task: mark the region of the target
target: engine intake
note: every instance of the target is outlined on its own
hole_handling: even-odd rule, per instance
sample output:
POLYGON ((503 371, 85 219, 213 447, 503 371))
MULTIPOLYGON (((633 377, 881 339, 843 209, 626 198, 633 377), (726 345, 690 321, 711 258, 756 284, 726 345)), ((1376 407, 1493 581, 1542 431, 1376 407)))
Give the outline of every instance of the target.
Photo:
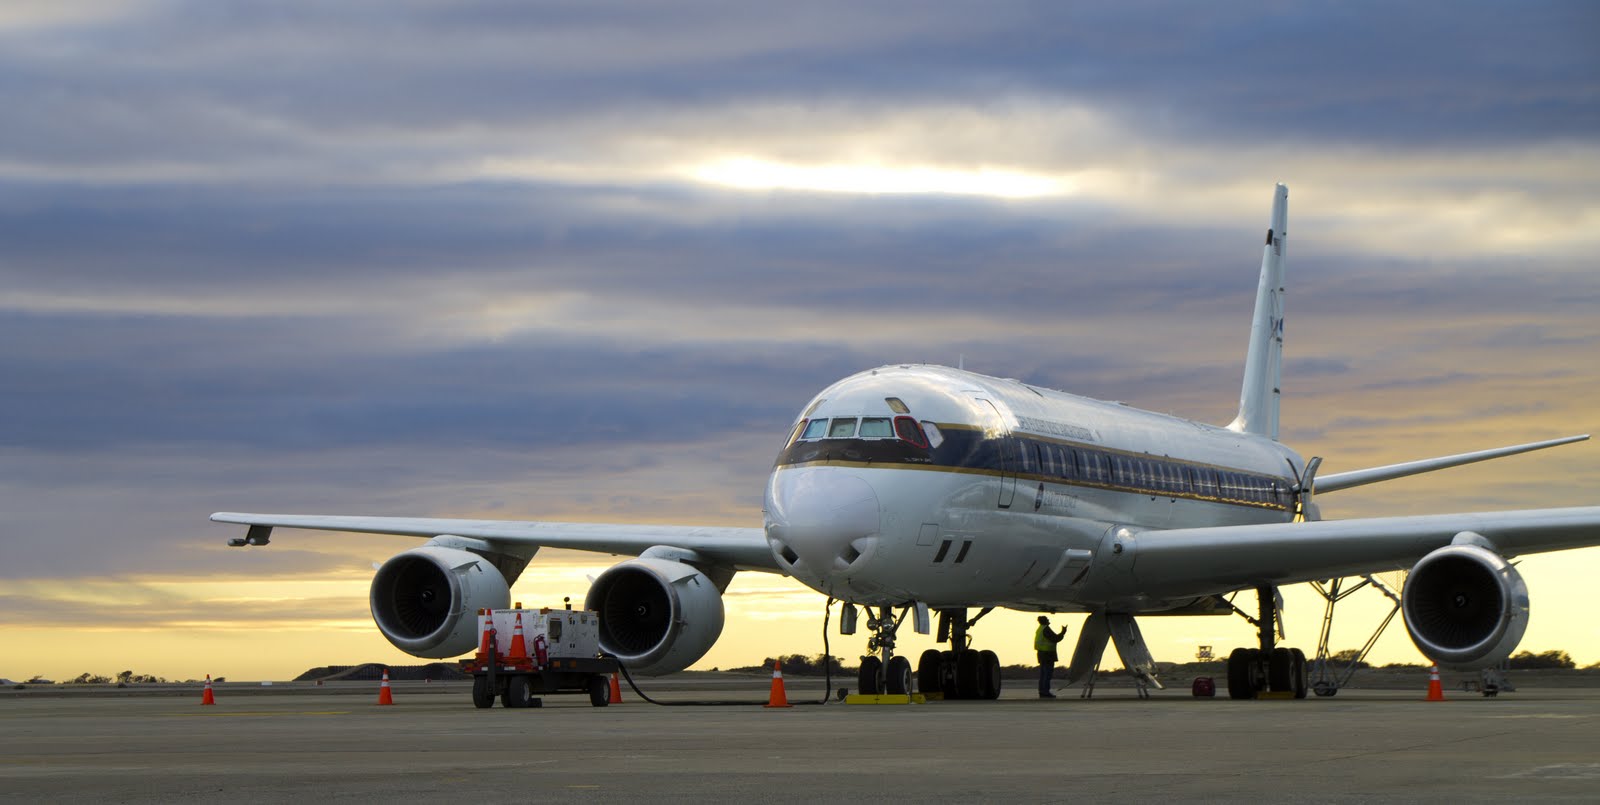
POLYGON ((720 588, 705 574, 686 563, 658 558, 636 558, 620 563, 598 576, 586 596, 585 607, 600 614, 600 648, 619 659, 633 674, 662 675, 682 670, 703 656, 719 637, 725 622, 720 588))
POLYGON ((1479 669, 1507 659, 1520 641, 1528 624, 1529 600, 1526 585, 1517 570, 1496 552, 1476 544, 1454 544, 1431 552, 1412 568, 1402 592, 1402 608, 1409 635, 1422 653, 1442 666, 1460 669, 1479 669))
POLYGON ((370 589, 370 609, 380 632, 396 647, 412 655, 427 658, 451 658, 474 649, 479 641, 476 612, 484 608, 505 609, 511 601, 506 579, 488 559, 470 552, 453 548, 426 545, 394 556, 380 567, 370 589))

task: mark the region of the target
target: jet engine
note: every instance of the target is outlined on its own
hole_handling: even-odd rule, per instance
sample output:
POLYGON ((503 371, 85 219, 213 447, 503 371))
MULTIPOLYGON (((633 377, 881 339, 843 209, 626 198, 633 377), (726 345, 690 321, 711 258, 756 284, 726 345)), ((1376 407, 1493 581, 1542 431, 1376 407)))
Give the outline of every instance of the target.
POLYGON ((1403 587, 1402 606, 1406 625, 1412 639, 1422 653, 1444 667, 1471 671, 1493 665, 1509 657, 1525 632, 1529 615, 1529 598, 1525 582, 1515 568, 1496 552, 1476 544, 1456 543, 1429 553, 1413 567, 1403 587))
POLYGON ((468 551, 430 544, 401 553, 380 566, 370 590, 370 610, 380 631, 396 647, 412 655, 428 658, 449 658, 475 649, 480 638, 476 614, 482 608, 507 609, 510 601, 509 586, 503 574, 487 558, 468 551))
POLYGON ((724 625, 724 609, 719 586, 703 572, 688 564, 668 559, 642 557, 625 561, 605 571, 594 581, 586 597, 584 608, 598 612, 600 623, 599 647, 619 659, 633 674, 662 675, 680 671, 702 657, 716 641, 724 625))

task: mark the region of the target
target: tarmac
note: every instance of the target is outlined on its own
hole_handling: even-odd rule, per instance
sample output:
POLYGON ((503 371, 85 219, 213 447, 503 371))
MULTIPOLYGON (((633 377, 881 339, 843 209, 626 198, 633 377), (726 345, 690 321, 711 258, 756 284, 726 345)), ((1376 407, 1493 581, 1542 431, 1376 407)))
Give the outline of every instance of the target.
MULTIPOLYGON (((1596 801, 1600 796, 1600 690, 1585 688, 1524 689, 1489 699, 1449 689, 1446 702, 1426 702, 1423 691, 1343 689, 1336 697, 1262 701, 1193 698, 1185 687, 1140 700, 1131 689, 1102 688, 1086 701, 1072 688, 1047 701, 1015 681, 999 701, 876 706, 806 704, 783 710, 751 706, 653 706, 623 686, 623 704, 594 709, 583 695, 547 696, 541 709, 474 709, 466 682, 397 683, 392 706, 378 706, 376 684, 219 684, 215 706, 201 706, 198 686, 6 690, 0 697, 0 802, 255 802, 420 800, 566 802, 688 801, 1091 802, 1529 802, 1596 801)), ((721 699, 766 702, 769 678, 714 673, 640 682, 646 692, 663 701, 721 699)), ((791 702, 817 702, 823 681, 794 679, 785 684, 791 702)))

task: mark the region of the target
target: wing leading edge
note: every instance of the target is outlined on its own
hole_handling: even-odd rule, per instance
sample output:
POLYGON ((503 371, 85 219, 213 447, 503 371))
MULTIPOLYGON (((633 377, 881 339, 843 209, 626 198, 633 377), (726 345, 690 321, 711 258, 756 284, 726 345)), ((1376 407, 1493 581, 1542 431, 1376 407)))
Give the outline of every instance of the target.
POLYGON ((1214 594, 1266 584, 1287 584, 1408 568, 1430 551, 1449 545, 1461 533, 1479 534, 1507 558, 1524 554, 1600 545, 1600 507, 1567 508, 1361 519, 1147 531, 1131 536, 1135 556, 1132 574, 1149 594, 1170 597, 1214 594))
POLYGON ((779 571, 761 528, 711 527, 425 518, 362 516, 269 514, 218 512, 209 517, 215 522, 249 525, 253 536, 258 530, 274 527, 407 536, 426 538, 448 535, 481 539, 510 546, 550 547, 624 555, 638 555, 651 548, 661 546, 690 550, 707 560, 739 570, 779 571))

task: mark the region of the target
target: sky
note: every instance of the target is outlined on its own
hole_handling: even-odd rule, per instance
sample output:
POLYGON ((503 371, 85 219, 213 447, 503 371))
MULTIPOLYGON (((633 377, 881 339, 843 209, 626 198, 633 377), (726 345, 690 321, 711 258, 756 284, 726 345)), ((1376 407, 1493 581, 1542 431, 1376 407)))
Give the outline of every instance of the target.
MULTIPOLYGON (((217 510, 759 526, 762 481, 800 408, 832 380, 884 363, 937 362, 1220 424, 1234 416, 1272 184, 1291 186, 1283 440, 1331 472, 1600 430, 1600 8, 1592 3, 923 2, 755 4, 726 0, 561 2, 14 0, 0 10, 0 585, 0 678, 141 672, 175 678, 287 679, 316 664, 413 661, 378 636, 365 605, 373 568, 415 540, 280 530, 266 549, 225 548, 242 531, 206 521, 217 510)), ((1321 497, 1326 517, 1600 505, 1600 444, 1591 443, 1321 497)), ((746 572, 729 587, 724 637, 696 668, 743 666, 777 654, 821 652, 823 598, 789 579, 746 572)), ((1589 616, 1600 548, 1524 558, 1534 614, 1521 647, 1600 663, 1600 626, 1589 616)), ((522 575, 513 596, 533 607, 577 599, 614 557, 546 551, 522 575)), ((1252 642, 1241 618, 1147 618, 1144 632, 1162 661, 1252 642)), ((1008 662, 1031 663, 1031 615, 986 618, 975 638, 1008 662)), ((1387 610, 1375 592, 1341 604, 1334 648, 1357 648, 1387 610)), ((1288 642, 1314 650, 1323 604, 1303 586, 1286 590, 1288 642)), ((1397 623, 1373 651, 1378 662, 1422 661, 1397 623)), ((854 661, 866 638, 832 635, 831 650, 854 661)))

